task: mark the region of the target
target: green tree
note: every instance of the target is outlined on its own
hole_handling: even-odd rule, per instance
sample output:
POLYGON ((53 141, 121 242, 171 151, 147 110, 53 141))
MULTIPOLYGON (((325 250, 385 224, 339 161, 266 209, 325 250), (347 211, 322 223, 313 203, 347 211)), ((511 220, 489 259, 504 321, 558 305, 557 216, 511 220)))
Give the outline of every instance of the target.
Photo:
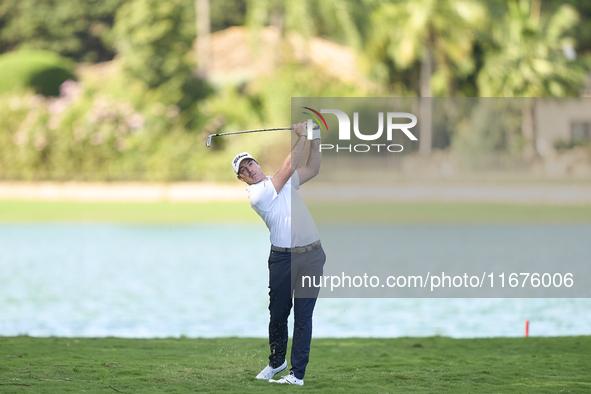
POLYGON ((343 42, 356 47, 360 46, 360 38, 359 31, 355 23, 353 12, 357 4, 349 0, 289 0, 285 1, 279 0, 249 0, 246 15, 247 26, 254 30, 268 24, 278 27, 284 32, 295 32, 305 38, 316 35, 320 32, 332 38, 340 37, 343 42))
POLYGON ((160 102, 167 105, 177 105, 181 111, 182 116, 187 122, 194 117, 195 103, 209 92, 206 84, 194 75, 194 55, 192 44, 195 37, 194 9, 192 1, 170 0, 165 2, 158 0, 132 0, 120 8, 117 14, 114 31, 117 39, 117 49, 122 58, 123 71, 133 81, 138 82, 160 102))
POLYGON ((18 49, 40 49, 55 52, 78 61, 95 62, 113 59, 114 49, 110 39, 110 35, 116 10, 128 0, 70 0, 66 1, 48 0, 3 0, 0 4, 0 52, 18 49))
MULTIPOLYGON (((508 8, 501 28, 493 29, 491 45, 487 50, 484 59, 484 64, 478 76, 478 86, 482 97, 560 97, 580 95, 587 73, 583 63, 574 59, 575 42, 568 32, 577 24, 578 14, 574 8, 568 5, 564 5, 546 19, 540 17, 540 1, 516 0, 508 3, 508 8), (568 59, 569 50, 573 58, 568 59)), ((532 158, 537 154, 535 146, 534 99, 524 102, 522 113, 522 133, 527 142, 524 152, 526 158, 532 158)))
POLYGON ((211 25, 211 31, 214 32, 226 29, 231 26, 240 26, 245 24, 246 8, 246 0, 226 0, 222 1, 212 1, 210 5, 211 25))
POLYGON ((589 17, 591 14, 591 2, 587 0, 545 0, 541 5, 541 17, 555 13, 561 6, 567 4, 576 9, 578 13, 582 16, 574 28, 573 35, 577 42, 577 50, 589 53, 591 52, 591 18, 589 17))
MULTIPOLYGON (((469 74, 474 68, 474 63, 472 58, 473 46, 479 28, 484 26, 486 19, 485 9, 480 1, 472 0, 416 0, 414 1, 382 1, 372 12, 370 25, 373 32, 368 36, 367 54, 370 59, 384 70, 393 67, 399 70, 411 69, 416 63, 420 63, 420 80, 418 93, 422 97, 456 95, 454 83, 456 76, 469 74)), ((432 100, 421 100, 419 151, 423 154, 430 154, 432 142, 432 100)))
POLYGON ((537 1, 517 0, 510 2, 501 28, 497 28, 492 31, 492 44, 486 51, 484 65, 478 77, 478 84, 482 96, 515 97, 546 97, 579 96, 585 76, 585 69, 581 63, 567 57, 568 51, 575 48, 575 41, 569 34, 569 30, 578 23, 578 14, 572 6, 564 5, 546 20, 541 20, 537 1))

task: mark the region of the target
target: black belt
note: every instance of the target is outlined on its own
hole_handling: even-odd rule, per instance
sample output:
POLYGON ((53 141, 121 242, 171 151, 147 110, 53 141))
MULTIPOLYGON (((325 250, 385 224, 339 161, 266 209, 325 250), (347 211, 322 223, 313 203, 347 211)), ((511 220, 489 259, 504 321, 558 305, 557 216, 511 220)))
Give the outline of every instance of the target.
POLYGON ((274 251, 280 252, 295 253, 303 253, 311 251, 317 249, 321 246, 321 244, 320 240, 319 240, 304 246, 289 248, 277 247, 273 245, 271 246, 271 250, 274 251))

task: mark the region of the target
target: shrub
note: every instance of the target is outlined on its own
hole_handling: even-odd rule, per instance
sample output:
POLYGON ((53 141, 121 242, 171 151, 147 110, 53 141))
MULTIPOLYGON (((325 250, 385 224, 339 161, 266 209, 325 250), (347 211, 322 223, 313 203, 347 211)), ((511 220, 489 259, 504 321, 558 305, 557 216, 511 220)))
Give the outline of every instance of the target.
POLYGON ((68 79, 75 80, 73 72, 74 65, 71 61, 54 53, 46 51, 37 51, 19 50, 0 55, 0 72, 2 76, 0 79, 0 93, 26 88, 32 88, 36 92, 45 96, 58 96, 60 92, 60 85, 68 79))
POLYGON ((212 150, 206 153, 205 138, 184 129, 178 106, 153 103, 140 110, 127 99, 114 96, 102 91, 97 92, 79 82, 67 81, 61 86, 61 94, 57 97, 47 97, 31 92, 6 93, 0 96, 0 158, 0 180, 18 180, 143 181, 178 181, 215 179, 222 168, 226 180, 231 178, 232 173, 223 152, 212 150))

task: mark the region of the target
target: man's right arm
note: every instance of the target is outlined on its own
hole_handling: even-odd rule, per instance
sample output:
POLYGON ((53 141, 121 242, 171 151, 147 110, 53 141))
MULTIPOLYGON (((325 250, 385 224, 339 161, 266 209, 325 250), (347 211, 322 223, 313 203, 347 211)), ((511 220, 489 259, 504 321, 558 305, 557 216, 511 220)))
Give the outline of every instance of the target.
POLYGON ((281 168, 271 179, 272 182, 277 193, 279 193, 290 178, 299 165, 303 155, 303 152, 306 140, 306 123, 301 123, 294 125, 294 132, 299 136, 291 151, 286 158, 281 168))

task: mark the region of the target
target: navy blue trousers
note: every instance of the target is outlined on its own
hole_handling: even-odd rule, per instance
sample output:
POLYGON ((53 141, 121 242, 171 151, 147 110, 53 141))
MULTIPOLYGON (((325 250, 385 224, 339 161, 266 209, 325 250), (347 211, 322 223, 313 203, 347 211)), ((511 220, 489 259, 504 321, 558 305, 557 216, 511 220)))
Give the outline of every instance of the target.
POLYGON ((310 347, 312 335, 312 316, 319 290, 319 287, 313 287, 313 277, 317 276, 316 283, 320 283, 318 277, 323 275, 323 268, 326 257, 321 245, 318 249, 303 253, 296 253, 271 251, 268 262, 269 266, 269 294, 270 298, 269 309, 270 313, 269 334, 269 341, 271 353, 269 357, 271 367, 276 368, 285 361, 288 341, 288 319, 292 306, 294 307, 294 319, 293 340, 291 354, 291 370, 297 378, 303 379, 309 359, 310 347), (308 275, 312 280, 311 285, 307 279, 301 279, 308 275))

